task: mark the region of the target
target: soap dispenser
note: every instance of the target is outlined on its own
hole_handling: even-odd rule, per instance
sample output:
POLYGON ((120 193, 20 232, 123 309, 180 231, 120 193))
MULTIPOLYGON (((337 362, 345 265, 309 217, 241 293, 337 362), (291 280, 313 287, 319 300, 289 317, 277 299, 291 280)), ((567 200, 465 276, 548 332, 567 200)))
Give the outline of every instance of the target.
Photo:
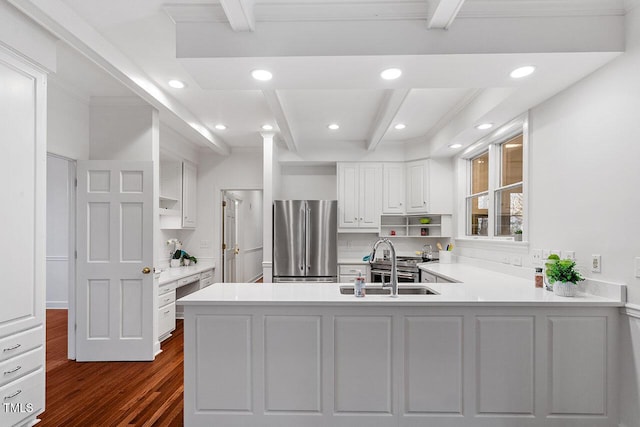
POLYGON ((365 281, 361 271, 358 271, 358 276, 355 280, 354 287, 354 295, 357 297, 363 297, 366 295, 365 286, 365 281))

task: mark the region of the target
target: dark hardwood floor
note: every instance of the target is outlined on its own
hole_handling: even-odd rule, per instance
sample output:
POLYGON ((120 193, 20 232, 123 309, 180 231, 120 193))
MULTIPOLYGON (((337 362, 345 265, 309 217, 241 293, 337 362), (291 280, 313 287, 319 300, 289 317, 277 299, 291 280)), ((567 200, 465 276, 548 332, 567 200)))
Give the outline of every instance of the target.
POLYGON ((42 421, 38 426, 64 427, 81 426, 183 426, 183 325, 181 320, 177 320, 177 327, 172 337, 162 343, 162 351, 153 362, 75 362, 67 359, 67 310, 47 310, 46 389, 46 410, 41 416, 42 421))

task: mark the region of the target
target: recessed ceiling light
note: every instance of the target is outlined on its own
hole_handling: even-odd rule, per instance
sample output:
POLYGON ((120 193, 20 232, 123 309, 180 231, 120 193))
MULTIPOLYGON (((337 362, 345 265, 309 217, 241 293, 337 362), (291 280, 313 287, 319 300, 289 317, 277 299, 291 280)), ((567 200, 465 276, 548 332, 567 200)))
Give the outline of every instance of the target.
POLYGON ((492 123, 483 123, 476 126, 476 129, 481 130, 485 130, 489 129, 494 126, 493 125, 492 123))
POLYGON ((457 149, 462 147, 462 144, 456 143, 449 145, 449 148, 453 149, 457 149))
POLYGON ((267 71, 268 70, 256 69, 258 70, 253 70, 251 74, 254 79, 261 81, 267 81, 271 80, 273 76, 271 72, 267 71))
POLYGON ((328 127, 330 130, 337 130, 341 127, 337 124, 333 123, 331 124, 329 124, 328 127))
POLYGON ((219 124, 215 125, 215 127, 217 130, 226 130, 227 128, 227 126, 223 124, 219 124))
POLYGON ((398 78, 401 76, 402 72, 400 69, 396 68, 391 68, 383 71, 380 75, 383 79, 388 80, 393 80, 398 78))
POLYGON ((266 124, 262 126, 262 129, 267 131, 272 130, 273 130, 273 126, 268 124, 266 124))
POLYGON ((394 128, 398 130, 402 130, 406 128, 406 125, 402 123, 401 123, 394 125, 394 128))
POLYGON ((173 88, 178 89, 182 89, 186 87, 186 84, 183 82, 179 80, 173 79, 168 82, 168 85, 173 88))
POLYGON ((530 66, 526 66, 520 67, 512 71, 510 74, 511 77, 516 79, 525 77, 531 74, 535 71, 535 66, 534 66, 528 65, 530 66))

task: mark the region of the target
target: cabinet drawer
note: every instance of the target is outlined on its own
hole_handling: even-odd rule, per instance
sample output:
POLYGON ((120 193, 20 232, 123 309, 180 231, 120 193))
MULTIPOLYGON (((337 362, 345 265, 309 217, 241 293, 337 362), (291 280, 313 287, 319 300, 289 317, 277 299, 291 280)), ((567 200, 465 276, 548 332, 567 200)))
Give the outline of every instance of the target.
POLYGON ((159 286, 158 291, 158 295, 161 296, 165 294, 170 292, 175 291, 175 290, 177 286, 177 282, 172 282, 159 286))
POLYGON ((208 278, 200 280, 200 289, 202 289, 206 287, 211 285, 213 282, 213 278, 211 277, 208 278))
POLYGON ((158 307, 162 308, 164 306, 171 303, 175 302, 176 298, 176 293, 174 289, 173 291, 160 295, 159 298, 158 303, 158 307))
POLYGON ((364 264, 357 264, 349 265, 345 264, 343 265, 339 265, 339 275, 352 275, 357 276, 358 272, 362 272, 363 276, 367 276, 367 271, 368 265, 364 264))
POLYGON ((192 275, 178 280, 177 286, 180 287, 199 280, 201 275, 197 274, 196 275, 192 275))
POLYGON ((158 336, 161 337, 175 329, 175 318, 176 308, 175 303, 172 303, 166 306, 165 306, 158 310, 158 336))
POLYGON ((420 272, 421 282, 424 283, 436 283, 436 276, 432 274, 423 271, 420 272))
POLYGON ((22 421, 41 413, 44 406, 45 388, 44 368, 39 368, 38 370, 0 387, 0 403, 2 403, 2 425, 16 425, 22 421))
POLYGON ((44 350, 42 346, 7 360, 0 362, 0 386, 2 386, 42 367, 44 362, 44 350))
POLYGON ((2 361, 18 355, 42 345, 44 341, 43 329, 42 325, 38 327, 22 332, 11 335, 4 338, 0 339, 0 361, 2 361))
POLYGON ((213 270, 209 270, 202 272, 200 275, 200 280, 211 278, 212 278, 213 274, 213 270))

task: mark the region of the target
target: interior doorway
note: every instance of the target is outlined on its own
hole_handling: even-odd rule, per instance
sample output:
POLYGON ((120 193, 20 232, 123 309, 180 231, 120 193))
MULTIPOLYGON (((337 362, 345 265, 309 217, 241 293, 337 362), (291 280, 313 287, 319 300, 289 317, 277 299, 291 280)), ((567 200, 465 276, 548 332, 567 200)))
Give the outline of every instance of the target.
MULTIPOLYGON (((76 226, 75 221, 76 189, 75 185, 76 173, 76 161, 71 159, 54 154, 48 152, 47 157, 47 223, 46 242, 46 309, 68 309, 67 326, 68 331, 73 331, 75 326, 75 252, 76 248, 75 241, 76 226)), ((75 359, 76 346, 74 333, 67 333, 67 358, 75 359)))
POLYGON ((245 282, 255 282, 262 278, 263 243, 262 239, 263 205, 263 197, 262 190, 222 190, 222 209, 221 213, 222 223, 222 277, 224 283, 245 282))

